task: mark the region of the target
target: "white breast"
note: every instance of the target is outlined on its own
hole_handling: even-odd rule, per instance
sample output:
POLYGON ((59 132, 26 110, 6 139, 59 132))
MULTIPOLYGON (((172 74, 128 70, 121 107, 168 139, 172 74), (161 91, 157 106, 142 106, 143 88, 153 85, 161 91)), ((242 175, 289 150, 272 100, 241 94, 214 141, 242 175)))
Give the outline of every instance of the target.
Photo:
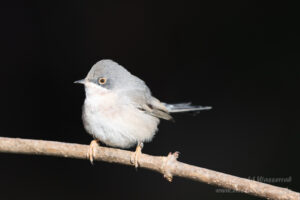
POLYGON ((124 148, 128 148, 134 145, 138 142, 142 142, 151 141, 156 132, 159 119, 147 114, 131 105, 122 103, 122 98, 103 88, 91 85, 86 87, 86 98, 83 109, 83 118, 85 129, 89 133, 102 142, 110 146, 124 148))

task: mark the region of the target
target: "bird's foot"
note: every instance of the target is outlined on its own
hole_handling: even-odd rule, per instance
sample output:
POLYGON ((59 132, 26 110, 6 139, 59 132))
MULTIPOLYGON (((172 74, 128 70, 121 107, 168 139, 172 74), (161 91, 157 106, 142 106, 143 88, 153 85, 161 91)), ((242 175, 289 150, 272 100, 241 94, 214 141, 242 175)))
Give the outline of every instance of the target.
POLYGON ((99 143, 99 141, 95 139, 91 141, 87 154, 88 159, 90 160, 91 164, 93 164, 93 162, 95 155, 95 148, 99 146, 100 146, 99 143))
POLYGON ((143 143, 138 143, 137 148, 136 146, 136 150, 131 156, 131 163, 134 164, 134 165, 137 170, 139 163, 138 165, 139 158, 142 153, 143 143))

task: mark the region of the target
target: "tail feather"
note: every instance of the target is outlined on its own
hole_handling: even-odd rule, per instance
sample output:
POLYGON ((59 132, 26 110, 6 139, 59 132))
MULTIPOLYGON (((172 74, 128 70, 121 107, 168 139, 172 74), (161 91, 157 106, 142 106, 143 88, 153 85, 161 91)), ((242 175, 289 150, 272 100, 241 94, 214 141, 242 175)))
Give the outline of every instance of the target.
POLYGON ((188 103, 184 103, 170 104, 164 103, 165 106, 170 113, 188 112, 196 111, 209 110, 213 108, 210 106, 203 106, 191 105, 191 104, 189 101, 188 103))

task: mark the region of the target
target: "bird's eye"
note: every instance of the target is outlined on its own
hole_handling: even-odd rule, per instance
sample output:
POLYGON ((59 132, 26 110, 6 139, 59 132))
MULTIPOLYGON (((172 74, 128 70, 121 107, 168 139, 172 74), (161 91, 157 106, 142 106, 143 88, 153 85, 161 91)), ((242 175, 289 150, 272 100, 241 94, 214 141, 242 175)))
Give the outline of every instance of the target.
POLYGON ((99 77, 98 82, 100 85, 104 85, 106 83, 107 79, 105 78, 100 78, 99 77))

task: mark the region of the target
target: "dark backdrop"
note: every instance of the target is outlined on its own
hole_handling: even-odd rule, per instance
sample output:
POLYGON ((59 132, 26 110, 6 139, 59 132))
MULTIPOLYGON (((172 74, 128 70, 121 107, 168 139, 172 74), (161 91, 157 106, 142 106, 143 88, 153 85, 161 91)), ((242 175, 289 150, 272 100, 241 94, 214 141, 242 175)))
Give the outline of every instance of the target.
MULTIPOLYGON (((253 1, 198 1, 198 3, 178 1, 152 3, 148 1, 125 2, 99 1, 13 1, 1 5, 0 20, 1 24, 1 59, 0 63, 1 87, 1 136, 63 141, 88 144, 92 138, 85 131, 81 122, 81 109, 84 99, 84 91, 82 86, 73 84, 73 81, 84 78, 92 65, 103 58, 113 59, 144 80, 158 99, 168 102, 182 102, 191 101, 195 104, 213 106, 213 110, 201 113, 196 116, 189 114, 179 114, 175 116, 176 123, 163 121, 159 127, 159 132, 151 143, 146 143, 143 152, 155 155, 166 155, 171 151, 181 151, 180 161, 247 178, 292 178, 289 182, 271 183, 276 185, 300 191, 299 158, 299 138, 298 115, 293 116, 287 107, 291 98, 283 95, 282 91, 294 90, 288 86, 295 84, 299 74, 289 71, 287 66, 292 64, 298 54, 292 48, 296 34, 283 16, 294 18, 292 11, 284 13, 284 8, 276 8, 272 5, 253 1)), ((0 154, 0 199, 11 199, 155 199, 259 199, 248 195, 216 192, 216 187, 176 177, 172 183, 168 183, 160 174, 141 169, 136 170, 132 167, 98 162, 93 166, 87 161, 63 158, 0 154)))

